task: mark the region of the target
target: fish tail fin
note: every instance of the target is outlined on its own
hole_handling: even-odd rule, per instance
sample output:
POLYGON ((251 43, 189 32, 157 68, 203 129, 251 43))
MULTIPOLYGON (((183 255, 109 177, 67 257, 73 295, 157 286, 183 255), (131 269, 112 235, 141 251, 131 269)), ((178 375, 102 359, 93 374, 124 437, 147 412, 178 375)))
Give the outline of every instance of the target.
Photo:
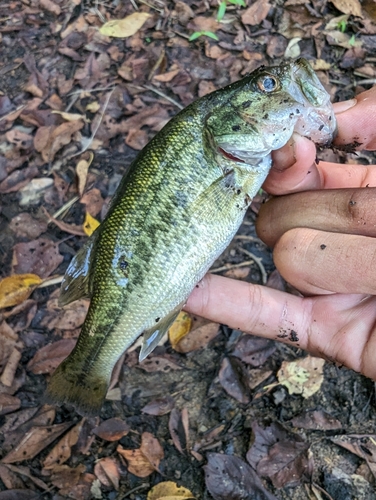
POLYGON ((70 356, 56 369, 49 382, 44 397, 44 401, 49 404, 58 405, 67 404, 73 406, 79 414, 87 416, 97 416, 100 412, 106 396, 110 381, 111 373, 99 373, 98 370, 91 369, 87 369, 73 358, 70 356))

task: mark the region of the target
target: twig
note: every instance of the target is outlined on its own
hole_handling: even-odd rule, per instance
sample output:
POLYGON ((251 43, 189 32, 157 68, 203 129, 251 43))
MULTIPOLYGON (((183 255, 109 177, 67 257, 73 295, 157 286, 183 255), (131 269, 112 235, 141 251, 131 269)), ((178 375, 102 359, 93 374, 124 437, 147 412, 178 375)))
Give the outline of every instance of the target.
POLYGON ((81 151, 74 154, 69 158, 72 158, 78 156, 85 152, 90 146, 93 141, 96 134, 102 122, 103 118, 111 97, 113 93, 114 89, 112 89, 110 93, 108 95, 104 104, 102 112, 101 112, 99 120, 86 145, 81 151))
POLYGON ((143 85, 143 88, 145 88, 164 98, 179 108, 180 110, 184 108, 181 104, 176 101, 157 89, 151 86, 147 85, 143 85))
POLYGON ((86 93, 92 93, 100 91, 113 90, 115 89, 115 87, 111 87, 111 85, 110 85, 106 87, 102 87, 91 89, 83 89, 72 91, 71 93, 67 94, 69 96, 77 94, 86 93))
POLYGON ((255 255, 247 250, 243 248, 239 248, 239 251, 251 257, 258 266, 260 270, 262 278, 262 282, 265 286, 267 282, 267 274, 265 269, 262 263, 262 258, 255 255))
POLYGON ((236 264, 227 264, 221 267, 209 270, 210 273, 216 273, 233 269, 243 267, 245 267, 254 263, 254 260, 249 260, 251 261, 244 261, 240 263, 236 264))
POLYGON ((76 196, 70 200, 66 203, 51 216, 52 218, 56 219, 64 212, 70 208, 73 204, 77 202, 80 198, 79 196, 76 196))
POLYGON ((333 500, 333 497, 328 494, 330 493, 328 493, 321 487, 317 484, 316 483, 312 483, 315 487, 316 488, 322 493, 326 495, 326 496, 329 500, 333 500))
POLYGON ((260 239, 254 236, 248 235, 237 235, 233 238, 235 239, 244 240, 252 242, 261 243, 265 245, 260 239))
POLYGON ((135 1, 136 0, 130 0, 131 3, 133 7, 137 12, 139 9, 135 1))
POLYGON ((51 277, 43 281, 37 288, 42 288, 53 285, 58 284, 60 284, 63 280, 64 276, 62 275, 59 276, 51 277))
POLYGON ((26 107, 26 104, 22 105, 21 105, 16 108, 16 109, 11 111, 2 117, 0 118, 0 122, 7 119, 8 116, 26 107))

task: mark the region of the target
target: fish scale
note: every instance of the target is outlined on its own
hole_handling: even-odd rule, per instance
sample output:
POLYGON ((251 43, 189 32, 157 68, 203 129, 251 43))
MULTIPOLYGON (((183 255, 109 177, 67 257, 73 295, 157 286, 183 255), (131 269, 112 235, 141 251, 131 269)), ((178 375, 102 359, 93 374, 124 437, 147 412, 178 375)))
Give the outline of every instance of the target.
POLYGON ((204 97, 187 107, 171 120, 140 153, 121 182, 106 218, 69 265, 62 284, 61 303, 66 304, 84 296, 91 297, 90 307, 76 346, 68 358, 57 368, 48 385, 46 396, 48 402, 73 404, 81 414, 98 414, 103 403, 115 363, 126 349, 143 333, 145 338, 140 355, 141 359, 151 352, 173 321, 194 287, 230 242, 241 223, 252 199, 259 189, 271 166, 271 151, 286 144, 294 130, 311 137, 318 143, 330 142, 335 130, 335 119, 328 95, 307 62, 301 59, 293 63, 258 70, 238 82, 204 97))

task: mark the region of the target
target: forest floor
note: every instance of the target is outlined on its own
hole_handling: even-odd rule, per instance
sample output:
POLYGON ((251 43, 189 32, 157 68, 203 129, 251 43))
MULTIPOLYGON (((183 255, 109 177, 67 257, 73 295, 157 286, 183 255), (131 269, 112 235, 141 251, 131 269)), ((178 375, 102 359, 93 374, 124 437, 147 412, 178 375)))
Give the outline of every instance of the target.
MULTIPOLYGON (((43 404, 42 398, 49 376, 73 348, 88 309, 88 300, 79 300, 62 309, 58 305, 59 285, 69 262, 103 216, 116 187, 139 150, 180 110, 197 98, 237 80, 263 64, 270 65, 302 55, 310 61, 334 101, 348 99, 376 83, 376 3, 372 0, 290 0, 206 1, 134 0, 127 2, 75 0, 9 0, 0 3, 0 279, 12 277, 1 293, 0 325, 0 500, 53 499, 171 499, 286 500, 376 500, 376 403, 374 382, 358 374, 311 357, 302 351, 277 342, 267 341, 197 318, 182 318, 183 328, 192 320, 191 332, 174 346, 168 341, 139 364, 136 350, 126 353, 116 367, 105 404, 98 418, 83 418, 70 407, 57 408, 43 404), (123 19, 136 12, 130 24, 115 24, 107 35, 98 31, 106 21, 123 19), (6 302, 13 286, 13 303, 6 302)), ((274 270, 271 251, 256 237, 253 224, 261 199, 257 197, 234 241, 212 268, 215 273, 294 292, 274 270)), ((345 155, 323 150, 318 157, 340 162, 374 163, 372 154, 345 155)))

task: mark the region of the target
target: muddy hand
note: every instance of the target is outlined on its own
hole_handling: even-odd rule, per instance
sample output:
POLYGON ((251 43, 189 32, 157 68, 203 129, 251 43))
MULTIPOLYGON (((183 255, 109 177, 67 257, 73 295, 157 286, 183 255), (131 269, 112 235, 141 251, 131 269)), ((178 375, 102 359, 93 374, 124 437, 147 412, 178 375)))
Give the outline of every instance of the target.
MULTIPOLYGON (((293 152, 291 144, 275 155, 276 167, 265 182, 265 189, 274 194, 282 194, 315 189, 321 190, 276 197, 262 207, 257 225, 261 238, 274 247, 274 258, 277 266, 286 279, 305 293, 317 295, 302 298, 267 288, 212 275, 207 276, 193 292, 187 304, 187 310, 253 334, 286 342, 345 365, 376 380, 375 354, 376 350, 376 209, 376 166, 344 165, 322 162, 314 164, 316 150, 306 139, 297 138, 293 152)), ((376 149, 376 88, 357 96, 356 103, 341 103, 337 105, 339 131, 337 144, 363 142, 362 149, 376 149)))

